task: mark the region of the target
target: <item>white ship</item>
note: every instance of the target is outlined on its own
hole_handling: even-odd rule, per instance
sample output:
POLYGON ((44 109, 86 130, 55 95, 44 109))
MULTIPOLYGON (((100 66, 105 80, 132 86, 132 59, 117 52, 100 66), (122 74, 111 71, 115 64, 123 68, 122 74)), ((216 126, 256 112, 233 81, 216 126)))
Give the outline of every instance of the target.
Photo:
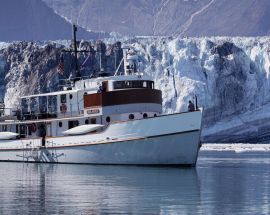
POLYGON ((20 110, 12 111, 18 108, 8 108, 0 107, 0 161, 42 162, 59 163, 140 165, 176 165, 195 166, 200 146, 200 139, 202 115, 202 110, 196 108, 196 111, 171 114, 162 114, 162 96, 161 91, 155 88, 155 84, 152 79, 137 69, 137 54, 131 50, 124 49, 123 63, 125 72, 121 75, 117 70, 114 76, 110 76, 91 78, 78 78, 60 91, 49 93, 25 96, 20 98, 20 110))

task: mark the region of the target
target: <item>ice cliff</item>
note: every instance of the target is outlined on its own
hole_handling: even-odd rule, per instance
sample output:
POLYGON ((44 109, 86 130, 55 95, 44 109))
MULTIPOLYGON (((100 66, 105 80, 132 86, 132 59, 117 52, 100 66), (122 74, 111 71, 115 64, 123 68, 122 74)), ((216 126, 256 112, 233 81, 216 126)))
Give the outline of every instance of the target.
MULTIPOLYGON (((270 114, 268 110, 270 106, 270 56, 270 37, 250 38, 227 38, 223 37, 203 38, 189 38, 177 39, 165 37, 142 37, 138 38, 118 38, 105 41, 105 43, 113 43, 119 39, 125 45, 130 45, 139 51, 142 69, 154 78, 157 87, 162 90, 164 111, 168 113, 186 111, 188 100, 192 100, 195 94, 198 99, 199 106, 204 107, 203 134, 203 141, 208 142, 222 141, 227 142, 248 142, 267 141, 270 136, 269 130, 270 126, 270 114)), ((18 96, 28 93, 46 92, 57 89, 59 78, 56 68, 60 58, 61 50, 65 44, 53 43, 38 44, 34 43, 19 42, 10 44, 0 44, 0 71, 1 75, 0 80, 2 96, 8 106, 16 104, 18 96)), ((101 44, 99 48, 103 50, 103 56, 102 60, 106 71, 114 70, 113 55, 110 50, 119 48, 116 44, 107 49, 101 44)), ((96 63, 90 63, 89 68, 85 70, 83 74, 88 74, 96 68, 96 63)), ((81 46, 90 50, 90 43, 84 41, 81 46)), ((72 68, 72 57, 65 56, 66 61, 70 62, 70 68, 72 68)), ((96 61, 96 52, 92 50, 92 62, 96 61)), ((85 56, 81 55, 80 59, 82 63, 85 56)), ((119 54, 116 61, 119 62, 121 58, 119 54)))

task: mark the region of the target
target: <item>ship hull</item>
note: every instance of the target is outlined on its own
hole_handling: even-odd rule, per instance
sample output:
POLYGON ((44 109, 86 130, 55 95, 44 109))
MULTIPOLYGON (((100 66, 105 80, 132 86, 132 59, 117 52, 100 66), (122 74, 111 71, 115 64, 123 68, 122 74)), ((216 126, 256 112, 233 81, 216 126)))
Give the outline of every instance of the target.
POLYGON ((111 126, 102 135, 103 139, 98 139, 100 134, 90 135, 86 135, 70 137, 48 138, 46 147, 41 147, 41 142, 37 140, 30 142, 25 140, 18 144, 16 149, 16 143, 7 142, 1 143, 0 152, 0 161, 46 162, 55 163, 97 164, 134 165, 174 165, 195 166, 200 145, 201 117, 201 111, 191 113, 171 115, 149 119, 134 121, 126 123, 115 124, 111 126))

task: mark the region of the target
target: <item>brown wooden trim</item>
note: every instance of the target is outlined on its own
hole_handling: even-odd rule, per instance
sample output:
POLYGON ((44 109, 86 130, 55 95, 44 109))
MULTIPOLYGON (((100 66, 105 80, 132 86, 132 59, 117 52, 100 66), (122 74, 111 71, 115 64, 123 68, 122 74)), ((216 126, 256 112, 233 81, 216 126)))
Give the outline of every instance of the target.
POLYGON ((128 104, 143 103, 147 103, 162 104, 162 95, 160 90, 152 89, 127 89, 125 90, 119 90, 92 94, 84 95, 84 107, 87 108, 91 108, 97 106, 106 106, 121 105, 128 104))

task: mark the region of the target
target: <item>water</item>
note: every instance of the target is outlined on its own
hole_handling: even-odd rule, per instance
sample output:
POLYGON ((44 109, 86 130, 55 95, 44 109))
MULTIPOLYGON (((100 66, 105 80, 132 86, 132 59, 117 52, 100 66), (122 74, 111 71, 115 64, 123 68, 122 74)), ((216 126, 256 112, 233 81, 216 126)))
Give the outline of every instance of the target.
POLYGON ((126 166, 65 165, 35 164, 9 163, 0 163, 0 214, 103 214, 224 214, 270 214, 270 154, 265 152, 245 153, 211 152, 200 152, 197 168, 188 169, 126 166))

